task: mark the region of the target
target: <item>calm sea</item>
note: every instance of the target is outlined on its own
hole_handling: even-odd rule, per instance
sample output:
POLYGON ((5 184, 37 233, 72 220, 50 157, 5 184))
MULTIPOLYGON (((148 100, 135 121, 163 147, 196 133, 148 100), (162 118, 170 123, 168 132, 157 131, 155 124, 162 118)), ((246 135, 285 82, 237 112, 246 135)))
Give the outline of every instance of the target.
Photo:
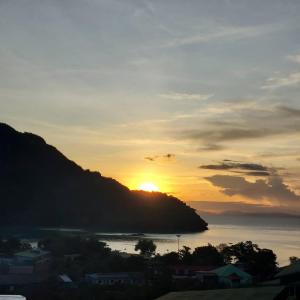
MULTIPOLYGON (((289 262, 289 256, 300 256, 300 218, 296 218, 274 217, 270 218, 266 217, 240 216, 236 217, 228 216, 223 217, 205 216, 203 217, 209 224, 209 230, 200 233, 182 234, 179 238, 179 247, 187 246, 193 249, 199 246, 206 245, 210 243, 215 246, 221 243, 235 243, 250 240, 258 245, 262 248, 268 248, 273 250, 276 254, 278 259, 279 265, 283 266, 289 262)), ((50 231, 80 234, 90 233, 81 229, 53 228, 44 229, 24 230, 24 228, 0 228, 0 236, 4 237, 12 235, 29 241, 36 246, 36 241, 42 237, 51 235, 50 231)), ((99 236, 99 240, 103 240, 114 250, 124 251, 130 253, 135 253, 134 247, 139 238, 133 234, 93 232, 99 236)), ((174 234, 146 234, 142 237, 153 239, 157 246, 157 252, 162 254, 172 251, 177 251, 178 247, 178 237, 174 234)))
MULTIPOLYGON (((209 221, 209 230, 201 233, 183 234, 179 237, 179 246, 188 246, 193 249, 196 247, 210 243, 216 245, 223 243, 234 243, 249 240, 257 244, 262 248, 268 248, 273 250, 277 254, 278 261, 281 266, 288 264, 290 256, 300 256, 300 219, 278 218, 272 220, 266 221, 266 218, 251 218, 252 222, 244 219, 237 221, 238 224, 223 224, 230 221, 217 219, 213 224, 213 217, 210 221, 208 217, 205 219, 209 221), (255 223, 250 225, 244 225, 245 221, 248 223, 255 223)), ((172 251, 177 251, 178 247, 178 237, 174 234, 146 234, 145 237, 153 239, 157 246, 157 252, 161 253, 166 253, 172 251)), ((127 240, 124 234, 120 240, 112 235, 111 239, 107 236, 103 239, 112 249, 134 253, 134 246, 139 238, 128 237, 127 240)))

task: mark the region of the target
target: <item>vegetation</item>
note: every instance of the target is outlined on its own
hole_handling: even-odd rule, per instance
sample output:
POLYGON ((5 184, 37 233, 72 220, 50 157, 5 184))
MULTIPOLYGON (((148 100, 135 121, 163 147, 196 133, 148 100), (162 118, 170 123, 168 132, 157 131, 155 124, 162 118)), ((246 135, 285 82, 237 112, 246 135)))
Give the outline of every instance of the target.
MULTIPOLYGON (((276 255, 269 249, 263 249, 250 241, 242 242, 232 245, 222 244, 216 247, 210 244, 203 246, 197 247, 192 251, 188 246, 183 246, 179 252, 171 252, 163 255, 155 254, 156 246, 152 240, 141 239, 137 242, 135 250, 140 252, 140 255, 130 255, 123 256, 121 252, 111 250, 105 243, 98 240, 97 236, 68 236, 57 235, 39 240, 38 246, 42 249, 51 252, 52 258, 51 278, 41 289, 37 288, 30 292, 21 290, 19 292, 25 294, 29 300, 42 299, 48 300, 52 299, 59 300, 71 299, 78 300, 84 299, 88 300, 95 299, 133 299, 137 300, 148 299, 154 299, 165 293, 175 289, 183 289, 200 288, 187 282, 174 286, 170 267, 176 265, 206 266, 217 267, 229 263, 238 263, 248 272, 253 275, 256 281, 260 281, 270 278, 277 270, 276 255), (145 285, 135 286, 104 287, 86 284, 83 280, 85 274, 103 272, 142 272, 146 277, 145 285), (65 288, 59 285, 56 278, 58 274, 68 274, 76 284, 76 288, 65 288)), ((0 241, 0 248, 2 252, 11 253, 30 248, 30 245, 15 238, 0 241)), ((297 261, 298 257, 291 257, 291 261, 297 261)))
POLYGON ((12 237, 5 240, 5 239, 0 238, 0 253, 6 255, 11 255, 15 253, 15 252, 24 251, 30 249, 31 249, 31 245, 28 243, 24 241, 20 241, 20 240, 13 237, 12 237))
POLYGON ((276 271, 277 265, 276 258, 277 258, 273 251, 269 249, 261 249, 257 244, 253 244, 250 240, 245 242, 241 242, 230 246, 222 244, 220 248, 220 253, 223 257, 225 263, 238 263, 243 265, 246 271, 255 276, 259 276, 262 280, 271 277, 276 271))
POLYGON ((0 226, 46 226, 93 227, 100 231, 147 232, 192 232, 206 230, 208 225, 195 211, 177 198, 161 193, 154 192, 132 191, 111 178, 103 177, 100 173, 84 170, 75 163, 69 160, 55 148, 47 144, 41 137, 27 133, 21 133, 6 125, 0 123, 0 198, 6 200, 1 202, 0 219, 0 226))
POLYGON ((292 256, 288 259, 290 260, 290 264, 297 263, 295 262, 300 262, 300 258, 296 256, 292 256))
POLYGON ((135 251, 140 251, 140 254, 146 256, 146 257, 150 257, 154 255, 156 250, 156 246, 152 240, 146 239, 142 239, 138 241, 138 242, 135 246, 135 251))

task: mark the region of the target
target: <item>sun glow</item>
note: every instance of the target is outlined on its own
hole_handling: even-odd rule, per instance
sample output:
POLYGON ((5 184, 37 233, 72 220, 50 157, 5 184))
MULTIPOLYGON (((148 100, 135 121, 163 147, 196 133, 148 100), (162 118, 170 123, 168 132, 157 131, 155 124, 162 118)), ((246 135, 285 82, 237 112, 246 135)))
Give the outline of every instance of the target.
POLYGON ((142 190, 150 192, 157 191, 155 192, 159 191, 159 189, 156 185, 151 182, 145 182, 141 184, 140 184, 138 188, 140 189, 138 190, 142 190))

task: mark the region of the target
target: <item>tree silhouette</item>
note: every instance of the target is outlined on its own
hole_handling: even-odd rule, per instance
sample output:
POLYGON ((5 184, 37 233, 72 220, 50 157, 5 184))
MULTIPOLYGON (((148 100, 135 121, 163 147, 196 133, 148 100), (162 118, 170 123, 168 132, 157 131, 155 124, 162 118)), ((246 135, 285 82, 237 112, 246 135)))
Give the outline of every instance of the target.
POLYGON ((155 254, 156 248, 157 247, 152 240, 146 239, 140 239, 135 246, 135 251, 140 251, 140 254, 145 256, 150 257, 155 254))

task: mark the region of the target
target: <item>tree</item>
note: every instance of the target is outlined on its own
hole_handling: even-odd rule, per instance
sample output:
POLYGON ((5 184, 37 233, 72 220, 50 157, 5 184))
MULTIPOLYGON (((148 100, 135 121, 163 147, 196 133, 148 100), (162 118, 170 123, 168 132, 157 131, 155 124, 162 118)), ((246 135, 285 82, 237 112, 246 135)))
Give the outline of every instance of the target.
POLYGON ((261 249, 258 245, 253 243, 250 240, 245 242, 241 242, 233 245, 223 247, 220 253, 224 256, 224 261, 228 263, 233 263, 237 262, 244 265, 246 271, 260 279, 266 279, 273 275, 276 271, 277 265, 276 258, 277 260, 276 254, 272 250, 268 249, 261 249))
POLYGON ((295 262, 300 262, 300 258, 295 256, 290 256, 292 257, 289 257, 290 264, 297 263, 295 262))
POLYGON ((213 246, 210 244, 206 245, 208 246, 197 247, 192 254, 193 263, 194 263, 205 266, 217 266, 222 265, 224 264, 224 260, 222 255, 218 252, 217 248, 213 246))
POLYGON ((237 262, 244 263, 250 261, 253 256, 259 248, 257 244, 253 244, 250 240, 245 242, 240 242, 236 244, 228 246, 223 246, 223 250, 222 248, 221 253, 224 257, 224 260, 228 263, 232 263, 237 262))
POLYGON ((268 249, 258 249, 254 256, 254 260, 252 264, 250 262, 250 267, 251 267, 250 271, 254 274, 258 275, 261 279, 265 279, 270 277, 274 274, 275 274, 277 267, 277 263, 276 261, 277 257, 275 253, 272 250, 268 249))
POLYGON ((181 260, 184 264, 189 264, 191 263, 193 258, 191 252, 191 248, 186 246, 182 246, 184 247, 179 251, 179 256, 181 260))
POLYGON ((145 256, 150 257, 155 254, 156 248, 157 247, 152 240, 146 239, 140 239, 135 246, 135 251, 140 251, 140 254, 145 256))
POLYGON ((1 238, 0 245, 0 252, 2 252, 6 254, 11 255, 16 252, 28 250, 32 248, 30 244, 28 242, 19 240, 19 239, 12 237, 6 240, 2 240, 1 238))
POLYGON ((172 265, 180 263, 179 262, 179 257, 178 252, 176 252, 172 251, 172 252, 167 253, 161 256, 160 259, 163 262, 168 265, 172 265))

